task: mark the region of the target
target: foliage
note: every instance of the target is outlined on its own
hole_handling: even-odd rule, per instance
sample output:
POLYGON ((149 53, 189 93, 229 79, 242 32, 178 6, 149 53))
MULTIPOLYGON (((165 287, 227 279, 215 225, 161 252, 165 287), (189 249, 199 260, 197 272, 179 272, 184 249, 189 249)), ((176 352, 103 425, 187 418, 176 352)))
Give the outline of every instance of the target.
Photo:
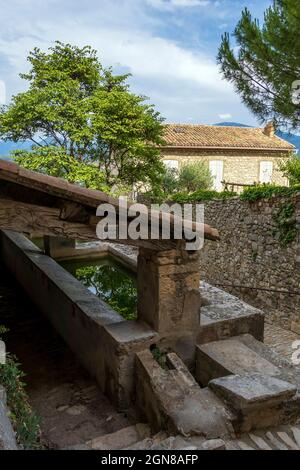
POLYGON ((274 220, 276 224, 276 228, 273 235, 278 235, 279 240, 281 247, 286 247, 290 243, 296 239, 297 233, 297 227, 295 215, 295 205, 293 201, 289 201, 282 203, 277 213, 274 217, 274 220))
POLYGON ((0 335, 5 334, 7 331, 8 333, 8 330, 4 325, 0 325, 0 335))
POLYGON ((165 195, 169 195, 174 193, 178 188, 178 179, 179 175, 178 170, 177 170, 173 168, 165 168, 164 172, 162 176, 162 181, 161 185, 162 191, 165 195))
POLYGON ((300 185, 296 185, 292 187, 277 186, 273 184, 264 184, 260 185, 256 185, 251 187, 246 188, 240 196, 241 200, 254 201, 261 199, 266 199, 271 198, 275 196, 290 196, 300 191, 300 185))
POLYGON ((160 204, 169 199, 171 195, 175 193, 178 189, 178 170, 172 168, 164 167, 159 179, 152 185, 150 191, 143 191, 142 194, 141 202, 143 201, 149 204, 159 203, 160 204))
POLYGON ((171 349, 162 349, 157 346, 158 345, 154 345, 150 348, 153 357, 158 364, 159 364, 162 369, 167 370, 169 369, 167 363, 167 354, 171 352, 171 349))
POLYGON ((213 183, 213 179, 208 166, 206 162, 199 161, 194 163, 187 164, 182 166, 179 172, 178 183, 179 188, 183 191, 189 192, 194 192, 198 190, 207 190, 211 188, 213 183))
MULTIPOLYGON (((6 389, 7 397, 7 404, 10 411, 10 418, 15 430, 18 443, 25 449, 41 449, 40 437, 39 419, 31 409, 25 389, 26 384, 22 381, 25 375, 22 371, 19 363, 13 355, 6 353, 6 363, 0 365, 0 384, 6 389)), ((5 327, 0 326, 0 334, 3 334, 8 331, 5 327)))
POLYGON ((289 181, 291 186, 300 185, 300 159, 298 156, 294 155, 291 158, 283 160, 279 165, 279 169, 283 172, 284 176, 287 177, 289 181))
POLYGON ((41 167, 48 171, 49 165, 44 163, 45 153, 53 159, 55 155, 54 146, 59 153, 57 169, 64 177, 69 174, 69 164, 73 165, 74 159, 80 163, 79 175, 86 185, 94 179, 86 176, 82 164, 93 165, 100 170, 105 184, 111 188, 117 184, 131 185, 137 182, 152 183, 158 179, 162 168, 158 146, 162 144, 163 129, 161 116, 154 110, 153 106, 145 103, 146 98, 129 92, 128 75, 114 75, 111 69, 104 69, 99 61, 95 51, 87 46, 82 48, 58 42, 47 53, 35 48, 29 55, 28 60, 31 66, 29 73, 20 76, 29 82, 29 89, 13 97, 10 105, 1 107, 0 120, 0 137, 5 140, 19 141, 30 140, 36 145, 33 151, 21 154, 26 158, 17 160, 20 164, 24 163, 28 168, 37 169, 41 167), (39 158, 43 162, 39 166, 39 158))
POLYGON ((228 191, 219 192, 212 190, 199 190, 191 194, 185 193, 178 193, 172 196, 171 200, 180 204, 187 203, 191 203, 205 201, 215 199, 227 199, 236 196, 236 193, 228 191))
POLYGON ((125 273, 117 267, 108 265, 82 267, 76 270, 76 277, 86 286, 92 289, 94 293, 107 303, 127 320, 134 320, 137 316, 137 292, 135 282, 127 273, 125 273))
POLYGON ((300 111, 299 100, 292 100, 293 94, 292 83, 299 80, 300 40, 299 30, 300 26, 300 2, 293 0, 274 0, 272 6, 265 11, 264 22, 261 26, 259 21, 253 18, 250 12, 247 8, 242 12, 242 16, 235 29, 234 34, 235 44, 231 44, 228 32, 223 36, 218 56, 218 60, 225 78, 234 84, 237 91, 241 96, 244 102, 261 121, 274 120, 277 124, 286 126, 292 129, 298 128, 300 124, 300 111))
POLYGON ((12 153, 14 160, 25 168, 52 176, 64 178, 72 183, 77 183, 90 188, 104 191, 108 191, 109 189, 105 182, 105 178, 103 172, 100 172, 98 168, 90 164, 84 163, 75 159, 73 156, 67 154, 64 149, 53 146, 40 148, 36 146, 34 146, 31 151, 21 150, 17 150, 12 153))

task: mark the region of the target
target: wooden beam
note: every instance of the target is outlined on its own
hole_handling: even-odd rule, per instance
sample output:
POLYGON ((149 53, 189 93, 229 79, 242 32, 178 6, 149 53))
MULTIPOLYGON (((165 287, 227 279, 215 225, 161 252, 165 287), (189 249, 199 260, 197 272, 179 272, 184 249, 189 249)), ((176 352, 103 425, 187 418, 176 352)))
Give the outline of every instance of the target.
MULTIPOLYGON (((29 234, 35 232, 45 235, 54 236, 79 240, 98 240, 96 229, 97 223, 102 219, 90 216, 90 220, 85 223, 75 222, 64 219, 65 215, 60 208, 54 208, 46 207, 0 198, 0 225, 1 229, 15 231, 29 234)), ((178 247, 183 242, 180 240, 130 240, 132 239, 120 240, 111 240, 116 243, 146 248, 157 251, 173 249, 178 247)))
MULTIPOLYGON (((0 160, 0 182, 3 183, 0 188, 0 196, 11 198, 15 201, 26 202, 34 205, 52 207, 65 207, 65 220, 77 222, 82 222, 87 213, 91 215, 95 213, 95 209, 101 204, 106 203, 110 204, 119 212, 119 200, 111 197, 102 192, 84 188, 75 184, 70 184, 65 180, 27 170, 13 163, 0 160)), ((194 222, 191 230, 199 232, 204 228, 204 238, 212 240, 218 240, 219 236, 218 231, 206 224, 199 225, 194 222)), ((171 229, 175 226, 177 222, 182 223, 171 213, 170 218, 171 229)), ((158 212, 155 216, 159 221, 160 227, 163 216, 163 212, 158 212)), ((150 217, 147 211, 147 215, 150 223, 150 217)))

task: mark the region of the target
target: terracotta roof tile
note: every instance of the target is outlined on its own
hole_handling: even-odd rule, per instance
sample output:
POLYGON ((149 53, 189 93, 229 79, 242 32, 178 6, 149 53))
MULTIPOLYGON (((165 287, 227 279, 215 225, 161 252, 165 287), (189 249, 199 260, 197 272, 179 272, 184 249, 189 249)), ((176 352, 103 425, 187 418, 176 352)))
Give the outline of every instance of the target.
MULTIPOLYGON (((119 209, 119 200, 111 197, 105 193, 95 190, 89 189, 70 183, 63 179, 35 172, 25 169, 14 163, 5 161, 0 159, 0 187, 3 180, 15 184, 57 197, 64 200, 68 200, 91 208, 96 208, 102 203, 108 203, 119 209)), ((206 224, 202 224, 193 223, 193 230, 201 231, 204 227, 204 237, 213 240, 219 239, 219 235, 217 230, 206 224)), ((156 217, 162 220, 162 212, 156 212, 156 217)), ((171 214, 171 224, 176 222, 176 217, 171 214)), ((147 211, 149 217, 150 215, 147 211)), ((0 200, 1 202, 1 193, 0 200)))
POLYGON ((276 136, 270 137, 264 134, 263 129, 259 128, 204 125, 176 124, 166 124, 164 139, 167 146, 174 147, 215 148, 257 149, 280 150, 287 150, 291 151, 295 149, 293 145, 282 139, 276 136))

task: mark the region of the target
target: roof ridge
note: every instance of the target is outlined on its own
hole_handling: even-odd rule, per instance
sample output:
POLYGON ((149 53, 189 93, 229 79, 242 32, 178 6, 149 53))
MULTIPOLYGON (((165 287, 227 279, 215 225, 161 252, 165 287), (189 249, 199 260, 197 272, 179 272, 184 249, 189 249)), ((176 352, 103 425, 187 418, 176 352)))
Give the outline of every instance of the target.
POLYGON ((162 125, 167 126, 174 126, 174 127, 178 126, 201 127, 206 127, 221 128, 223 129, 228 128, 230 129, 235 128, 249 130, 249 129, 254 130, 259 130, 263 131, 263 128, 259 127, 245 126, 227 126, 211 124, 199 124, 181 123, 165 123, 162 125))

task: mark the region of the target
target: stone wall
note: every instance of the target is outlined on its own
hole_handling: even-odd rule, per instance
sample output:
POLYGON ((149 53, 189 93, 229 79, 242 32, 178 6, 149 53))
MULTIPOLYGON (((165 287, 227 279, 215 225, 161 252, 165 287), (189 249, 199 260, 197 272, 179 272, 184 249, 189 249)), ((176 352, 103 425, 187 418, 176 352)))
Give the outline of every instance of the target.
POLYGON ((264 310, 267 320, 279 322, 283 326, 300 333, 300 246, 299 241, 300 209, 300 194, 292 198, 295 203, 295 215, 298 229, 296 239, 283 248, 278 240, 278 235, 274 234, 278 227, 273 216, 289 201, 285 198, 279 197, 254 202, 242 201, 237 197, 226 201, 217 200, 205 202, 205 222, 218 229, 220 233, 221 239, 218 243, 206 241, 200 256, 201 268, 201 277, 206 281, 236 295, 254 306, 264 310))
POLYGON ((223 177, 226 182, 230 182, 244 184, 252 184, 259 181, 260 171, 260 161, 269 161, 273 162, 273 171, 272 182, 281 185, 287 185, 287 180, 278 169, 278 164, 283 157, 288 156, 279 152, 266 151, 232 150, 219 150, 217 149, 209 151, 193 149, 162 149, 163 160, 175 160, 179 162, 179 166, 201 160, 205 161, 220 160, 224 161, 224 168, 223 177))
POLYGON ((6 394, 4 388, 0 385, 0 451, 5 450, 17 450, 17 445, 14 431, 13 430, 11 422, 9 418, 9 414, 8 409, 6 405, 6 394))

